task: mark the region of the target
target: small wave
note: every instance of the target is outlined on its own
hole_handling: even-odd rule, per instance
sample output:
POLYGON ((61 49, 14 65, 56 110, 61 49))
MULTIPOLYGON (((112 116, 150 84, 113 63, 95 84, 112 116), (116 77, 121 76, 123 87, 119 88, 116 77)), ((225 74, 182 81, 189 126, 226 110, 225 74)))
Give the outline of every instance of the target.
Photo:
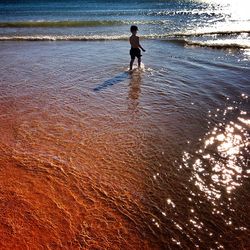
MULTIPOLYGON (((96 41, 117 40, 128 40, 128 34, 123 34, 125 35, 82 35, 84 36, 78 35, 69 35, 71 36, 63 35, 34 35, 14 36, 0 36, 0 41, 96 41)), ((167 34, 158 34, 160 35, 154 34, 150 34, 152 35, 144 35, 140 37, 143 39, 157 39, 169 37, 169 35, 167 34)))
MULTIPOLYGON (((220 48, 245 49, 250 48, 250 40, 225 39, 223 40, 206 40, 204 41, 183 39, 175 38, 170 34, 151 34, 149 35, 144 35, 140 37, 143 39, 162 39, 171 42, 179 44, 183 46, 187 45, 192 46, 210 47, 215 48, 220 48)), ((74 36, 70 35, 71 36, 61 35, 63 36, 55 35, 38 35, 26 36, 28 35, 22 36, 0 36, 0 41, 108 41, 117 40, 124 41, 128 40, 128 34, 122 35, 102 35, 82 36, 78 35, 74 36)))
POLYGON ((245 29, 243 30, 236 30, 228 31, 230 30, 218 31, 202 31, 180 32, 173 33, 172 35, 177 37, 179 36, 184 37, 195 36, 199 36, 216 35, 222 35, 220 36, 227 35, 233 35, 246 34, 250 34, 250 30, 249 29, 245 29))
POLYGON ((88 27, 107 26, 128 25, 133 24, 141 25, 146 24, 162 24, 165 22, 161 21, 145 21, 143 20, 139 21, 119 20, 93 20, 73 21, 68 21, 64 20, 66 21, 32 21, 4 22, 0 22, 0 28, 33 28, 33 27, 37 28, 41 28, 45 27, 49 28, 68 27, 88 27))
POLYGON ((199 41, 185 40, 185 44, 192 46, 196 46, 207 47, 223 49, 246 49, 250 48, 250 41, 248 40, 242 40, 229 39, 225 40, 217 40, 199 41))
POLYGON ((0 37, 0 41, 96 41, 115 40, 127 40, 128 38, 128 36, 127 35, 107 36, 96 35, 90 36, 60 36, 54 35, 56 36, 50 35, 38 35, 36 36, 4 36, 0 37))
POLYGON ((169 38, 171 39, 165 39, 163 40, 169 42, 182 46, 186 46, 184 45, 193 46, 208 47, 220 49, 246 49, 250 48, 250 40, 239 40, 235 39, 215 40, 210 40, 202 41, 196 40, 180 39, 176 38, 178 39, 169 38))

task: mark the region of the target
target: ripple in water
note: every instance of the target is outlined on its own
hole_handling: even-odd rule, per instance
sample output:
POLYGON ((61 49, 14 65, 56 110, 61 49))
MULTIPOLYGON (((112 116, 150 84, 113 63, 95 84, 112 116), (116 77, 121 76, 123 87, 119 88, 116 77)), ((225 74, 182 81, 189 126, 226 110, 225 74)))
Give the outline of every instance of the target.
MULTIPOLYGON (((248 184, 250 170, 249 165, 249 145, 250 134, 249 136, 250 122, 249 115, 245 110, 240 107, 243 102, 247 102, 248 96, 242 93, 242 101, 229 104, 229 99, 227 106, 223 109, 208 112, 208 132, 197 143, 197 149, 183 152, 182 163, 178 164, 179 171, 190 175, 189 184, 185 188, 190 189, 188 200, 193 206, 190 210, 190 214, 189 225, 192 231, 196 232, 201 231, 215 242, 207 245, 220 249, 228 249, 229 245, 233 249, 237 249, 237 243, 231 244, 224 239, 233 234, 244 235, 248 235, 248 223, 242 218, 241 214, 247 204, 245 200, 248 195, 241 187, 248 184), (202 204, 206 204, 206 208, 201 212, 202 204)), ((202 243, 201 238, 196 245, 200 247, 202 243)), ((241 248, 243 248, 243 243, 241 242, 241 248)), ((187 144, 191 146, 191 141, 187 144)), ((180 228, 180 224, 175 225, 180 228)))

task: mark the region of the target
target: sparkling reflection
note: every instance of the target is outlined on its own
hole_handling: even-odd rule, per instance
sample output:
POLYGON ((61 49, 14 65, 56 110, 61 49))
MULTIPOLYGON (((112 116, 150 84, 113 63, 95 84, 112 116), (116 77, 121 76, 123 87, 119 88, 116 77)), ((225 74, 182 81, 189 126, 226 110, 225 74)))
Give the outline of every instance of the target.
POLYGON ((250 49, 245 49, 244 51, 243 49, 244 57, 245 55, 245 60, 250 60, 250 49))
POLYGON ((250 16, 249 10, 250 6, 250 2, 248 0, 244 0, 238 1, 240 0, 216 0, 204 0, 207 2, 219 4, 223 5, 226 11, 230 14, 232 18, 235 18, 245 20, 250 16))
MULTIPOLYGON (((250 120, 247 116, 247 112, 243 110, 239 110, 236 105, 233 106, 229 106, 222 110, 217 109, 215 113, 208 111, 208 117, 215 117, 220 116, 225 117, 237 111, 239 114, 236 121, 220 122, 210 129, 201 141, 201 145, 194 155, 184 151, 182 159, 184 167, 192 169, 192 174, 189 180, 194 183, 199 190, 206 194, 207 199, 211 201, 220 199, 225 192, 229 195, 231 193, 238 187, 242 185, 244 178, 247 177, 244 173, 249 173, 249 171, 246 160, 249 153, 249 134, 248 129, 250 125, 250 120)), ((241 99, 247 99, 248 97, 243 94, 241 99)), ((228 225, 232 225, 230 221, 227 221, 228 225)))
POLYGON ((249 33, 250 21, 250 1, 246 0, 236 1, 238 0, 195 0, 201 2, 205 9, 214 13, 214 15, 206 24, 200 23, 195 30, 191 29, 186 33, 195 35, 195 37, 186 43, 190 45, 206 46, 216 48, 223 48, 227 49, 229 53, 233 52, 237 49, 239 49, 244 57, 240 60, 247 61, 250 59, 249 53, 250 43, 249 33))
MULTIPOLYGON (((239 212, 236 205, 237 194, 236 190, 244 184, 250 172, 248 161, 250 140, 249 131, 250 123, 249 112, 245 109, 241 107, 243 103, 247 104, 248 98, 247 94, 242 94, 239 102, 226 98, 226 107, 208 111, 208 132, 202 137, 197 140, 196 144, 197 146, 192 149, 191 145, 196 145, 191 141, 187 141, 187 145, 190 151, 183 152, 181 164, 176 165, 179 171, 183 171, 183 173, 189 173, 189 184, 187 186, 189 197, 187 197, 187 220, 182 224, 178 221, 173 221, 174 226, 181 231, 192 241, 197 241, 196 248, 201 247, 201 240, 199 237, 195 238, 201 231, 210 239, 217 239, 214 243, 214 249, 226 249, 222 234, 218 234, 217 221, 220 221, 222 228, 227 228, 227 230, 244 231, 248 230, 244 223, 235 219, 235 214, 239 212), (204 207, 208 214, 203 216, 200 212, 204 207), (193 184, 193 188, 189 187, 193 184), (187 234, 187 227, 189 231, 187 234)), ((180 205, 177 201, 175 210, 178 211, 180 205)), ((171 199, 168 199, 168 204, 171 204, 171 199)))

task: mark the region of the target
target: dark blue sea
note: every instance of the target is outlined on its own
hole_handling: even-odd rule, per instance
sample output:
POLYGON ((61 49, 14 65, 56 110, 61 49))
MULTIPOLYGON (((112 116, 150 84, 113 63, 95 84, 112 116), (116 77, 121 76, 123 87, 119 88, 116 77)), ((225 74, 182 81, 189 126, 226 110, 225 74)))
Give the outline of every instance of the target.
POLYGON ((175 1, 171 0, 143 1, 65 1, 25 1, 0 1, 0 202, 0 249, 198 249, 249 249, 250 165, 249 159, 250 143, 250 1, 223 0, 175 1), (147 52, 142 52, 142 67, 138 69, 136 59, 134 69, 129 72, 130 50, 129 38, 131 25, 137 25, 141 44, 147 52))

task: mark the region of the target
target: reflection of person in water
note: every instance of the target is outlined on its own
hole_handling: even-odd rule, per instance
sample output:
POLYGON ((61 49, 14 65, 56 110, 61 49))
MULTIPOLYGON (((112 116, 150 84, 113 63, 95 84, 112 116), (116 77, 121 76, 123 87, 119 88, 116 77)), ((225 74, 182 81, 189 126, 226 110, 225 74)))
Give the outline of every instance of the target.
POLYGON ((128 108, 133 111, 136 111, 137 107, 139 103, 139 97, 141 90, 140 86, 141 84, 141 74, 139 73, 134 72, 130 74, 130 78, 129 91, 128 95, 130 102, 129 101, 129 106, 128 108))

